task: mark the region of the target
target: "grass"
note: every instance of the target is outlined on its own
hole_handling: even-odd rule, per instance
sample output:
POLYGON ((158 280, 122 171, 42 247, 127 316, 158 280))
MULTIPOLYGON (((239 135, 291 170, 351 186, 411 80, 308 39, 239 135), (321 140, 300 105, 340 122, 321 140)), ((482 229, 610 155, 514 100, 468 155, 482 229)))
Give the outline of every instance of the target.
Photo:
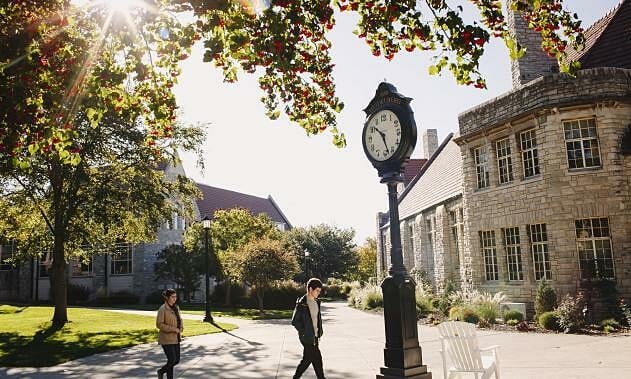
MULTIPOLYGON (((155 317, 111 312, 100 310, 80 308, 68 308, 69 323, 59 330, 52 328, 53 307, 28 306, 16 307, 0 305, 0 322, 2 326, 0 334, 0 367, 37 367, 50 366, 94 354, 145 343, 157 341, 157 330, 155 326, 155 317)), ((220 332, 217 327, 200 321, 184 320, 185 333, 183 337, 220 332)), ((220 324, 225 330, 236 329, 236 324, 220 324)))
MULTIPOLYGON (((264 314, 261 315, 257 309, 249 308, 228 308, 218 307, 220 308, 211 307, 211 312, 214 317, 229 317, 253 320, 278 319, 291 318, 294 309, 284 310, 265 310, 264 314)), ((180 304, 179 306, 182 313, 201 315, 205 313, 205 309, 203 304, 198 305, 180 304)), ((120 309, 149 310, 153 311, 158 309, 160 305, 143 304, 145 305, 136 304, 132 305, 120 305, 112 306, 112 308, 120 309)))

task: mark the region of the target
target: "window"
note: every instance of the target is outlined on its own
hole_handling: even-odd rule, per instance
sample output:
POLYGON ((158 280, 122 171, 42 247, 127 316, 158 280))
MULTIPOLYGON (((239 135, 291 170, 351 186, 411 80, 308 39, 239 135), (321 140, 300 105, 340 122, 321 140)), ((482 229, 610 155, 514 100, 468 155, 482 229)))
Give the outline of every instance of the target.
POLYGON ((546 224, 534 224, 528 226, 529 235, 533 260, 535 280, 552 280, 551 270, 551 266, 548 248, 548 242, 546 224))
POLYGON ((118 275, 124 275, 132 273, 132 244, 122 243, 121 244, 117 244, 111 256, 111 274, 118 275))
POLYGON ((0 240, 0 271, 9 271, 14 269, 15 267, 11 262, 11 258, 13 257, 15 250, 15 241, 4 241, 0 240))
POLYGON ((540 174, 537 145, 536 137, 534 129, 531 129, 520 133, 520 142, 522 155, 523 171, 524 178, 532 177, 540 174))
POLYGON ((490 182, 489 175, 488 164, 488 160, 486 150, 484 147, 480 147, 473 150, 476 169, 477 183, 478 190, 480 189, 488 187, 490 182))
POLYGON ((502 184, 508 183, 513 180, 512 165, 512 161, 510 143, 509 139, 505 138, 496 142, 496 149, 499 172, 499 183, 502 184))
POLYGON ((93 272, 93 257, 89 257, 84 259, 80 258, 74 259, 71 262, 72 276, 90 276, 93 272))
POLYGON ((414 225, 415 224, 411 223, 408 225, 409 251, 412 257, 414 253, 414 234, 415 232, 414 225))
POLYGON ((450 216, 451 232, 454 250, 456 254, 454 255, 458 259, 457 263, 458 267, 459 265, 461 254, 460 237, 463 233, 463 212, 462 208, 459 208, 449 212, 450 216))
POLYGON ((523 268, 520 242, 519 227, 513 227, 511 228, 507 228, 503 230, 504 234, 504 242, 507 256, 508 274, 508 281, 516 281, 523 280, 523 268))
POLYGON ((563 122, 567 152, 568 164, 569 169, 596 167, 600 167, 601 165, 599 145, 595 122, 593 118, 588 119, 583 119, 563 122))
POLYGON ((485 277, 487 281, 500 279, 499 278, 497 256, 495 239, 495 235, 494 231, 480 231, 480 237, 482 250, 482 254, 484 258, 485 272, 485 277))
POLYGON ((429 254, 433 255, 434 251, 433 249, 434 241, 434 228, 435 220, 433 216, 432 217, 428 217, 426 220, 427 241, 429 254))
POLYGON ((608 220, 607 218, 591 218, 589 219, 580 219, 575 221, 578 254, 581 274, 581 278, 585 279, 598 278, 614 278, 614 272, 613 257, 608 220))
POLYGON ((41 278, 45 277, 49 277, 49 272, 52 268, 52 259, 53 255, 52 251, 48 250, 43 252, 40 256, 39 265, 39 277, 41 278))

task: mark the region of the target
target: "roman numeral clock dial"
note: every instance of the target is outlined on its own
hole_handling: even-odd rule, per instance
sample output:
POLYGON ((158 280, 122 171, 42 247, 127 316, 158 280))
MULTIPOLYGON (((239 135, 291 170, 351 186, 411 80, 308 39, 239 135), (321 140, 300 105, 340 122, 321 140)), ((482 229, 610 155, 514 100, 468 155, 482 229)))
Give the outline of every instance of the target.
POLYGON ((401 144, 401 127, 399 119, 393 111, 389 110, 381 110, 373 115, 369 120, 363 137, 367 153, 374 159, 378 161, 383 161, 387 160, 395 154, 401 144))

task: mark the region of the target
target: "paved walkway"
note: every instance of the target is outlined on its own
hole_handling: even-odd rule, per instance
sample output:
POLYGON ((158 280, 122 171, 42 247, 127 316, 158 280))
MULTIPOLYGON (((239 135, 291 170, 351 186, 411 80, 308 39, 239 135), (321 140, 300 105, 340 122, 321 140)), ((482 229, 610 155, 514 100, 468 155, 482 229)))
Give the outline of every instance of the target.
MULTIPOLYGON (((600 337, 576 335, 491 332, 481 331, 479 337, 481 346, 500 344, 502 379, 563 379, 631 378, 631 337, 600 337)), ((251 321, 225 318, 220 320, 238 324, 240 328, 231 332, 185 338, 182 347, 182 361, 176 368, 176 378, 219 378, 223 379, 276 378, 291 378, 302 351, 295 332, 287 320, 251 321)), ((321 346, 327 379, 373 379, 383 361, 384 331, 382 315, 356 311, 342 303, 324 303, 323 310, 325 336, 321 346)), ((0 378, 88 378, 92 379, 111 378, 153 378, 157 369, 164 361, 163 353, 157 344, 151 343, 80 359, 53 367, 39 368, 0 369, 0 378)), ((425 362, 436 379, 442 378, 437 328, 419 326, 419 334, 425 362)), ((313 379, 315 375, 310 367, 302 378, 313 379)))

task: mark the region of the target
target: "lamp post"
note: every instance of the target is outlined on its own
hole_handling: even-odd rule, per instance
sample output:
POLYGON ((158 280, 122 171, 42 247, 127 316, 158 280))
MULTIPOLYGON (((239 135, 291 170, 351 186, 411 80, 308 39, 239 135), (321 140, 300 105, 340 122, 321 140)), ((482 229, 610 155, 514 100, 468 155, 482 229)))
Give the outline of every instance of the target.
POLYGON ((211 313, 210 309, 209 294, 210 289, 209 268, 209 255, 210 235, 210 231, 212 223, 210 218, 206 215, 202 221, 202 225, 205 233, 205 244, 204 242, 205 250, 205 315, 203 321, 205 322, 214 323, 211 313))
POLYGON ((309 251, 305 249, 304 253, 305 263, 305 273, 308 281, 309 277, 309 270, 308 261, 310 254, 310 252, 309 251))

